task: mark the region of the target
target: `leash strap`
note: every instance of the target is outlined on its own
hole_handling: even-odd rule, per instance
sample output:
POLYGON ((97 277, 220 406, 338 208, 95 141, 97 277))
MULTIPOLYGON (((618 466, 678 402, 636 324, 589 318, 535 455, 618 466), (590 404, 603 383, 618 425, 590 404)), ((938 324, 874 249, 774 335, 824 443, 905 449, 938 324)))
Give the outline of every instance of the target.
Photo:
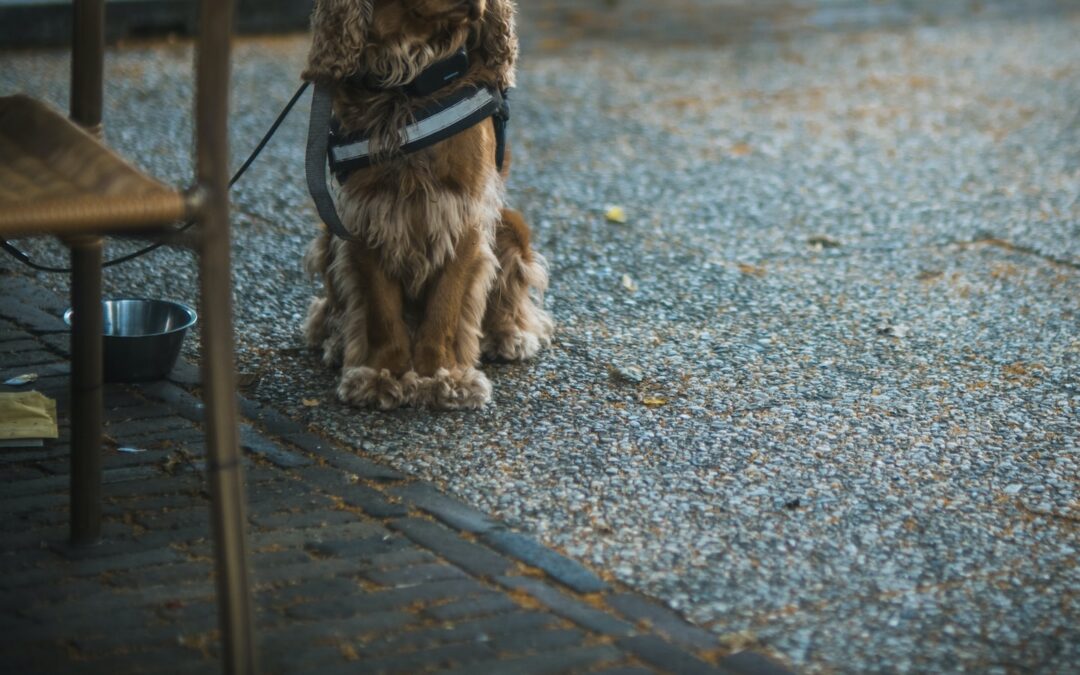
POLYGON ((329 128, 333 109, 333 87, 325 83, 316 83, 312 100, 307 143, 305 165, 308 188, 321 219, 335 236, 350 241, 362 241, 346 229, 340 219, 327 185, 326 172, 328 157, 329 128))

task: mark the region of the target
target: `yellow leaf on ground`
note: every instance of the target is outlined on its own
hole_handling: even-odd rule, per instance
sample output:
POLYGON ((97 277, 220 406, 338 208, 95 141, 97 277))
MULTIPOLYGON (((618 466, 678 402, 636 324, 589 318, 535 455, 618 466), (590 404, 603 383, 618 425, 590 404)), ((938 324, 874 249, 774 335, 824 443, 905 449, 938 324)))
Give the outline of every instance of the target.
POLYGON ((303 406, 308 407, 316 407, 320 405, 321 401, 318 399, 302 399, 303 406))
POLYGON ((619 206, 611 206, 606 209, 605 216, 609 222, 624 224, 627 222, 627 216, 623 207, 619 206))
POLYGON ((657 408, 662 407, 668 404, 668 399, 661 397, 651 396, 643 399, 642 402, 646 407, 653 408, 657 408))

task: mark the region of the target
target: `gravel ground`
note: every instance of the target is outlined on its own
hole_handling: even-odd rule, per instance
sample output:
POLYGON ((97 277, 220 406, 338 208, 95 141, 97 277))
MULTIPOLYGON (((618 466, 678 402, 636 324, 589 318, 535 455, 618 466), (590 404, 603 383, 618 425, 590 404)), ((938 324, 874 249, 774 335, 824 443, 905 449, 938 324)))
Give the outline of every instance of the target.
MULTIPOLYGON (((256 383, 247 391, 402 469, 432 481, 551 545, 665 601, 731 644, 761 644, 803 672, 1073 672, 1080 659, 1080 512, 1077 413, 1080 391, 1080 12, 1045 12, 1005 18, 994 14, 883 30, 801 32, 664 47, 663 28, 641 19, 626 31, 657 38, 623 41, 618 30, 528 33, 512 130, 515 154, 511 199, 534 224, 538 246, 553 263, 548 305, 560 324, 555 346, 532 365, 489 365, 496 401, 483 413, 369 412, 348 409, 333 400, 334 375, 300 347, 299 324, 314 287, 300 272, 299 256, 316 222, 302 180, 303 109, 235 192, 239 359, 256 383), (605 221, 611 204, 625 208, 627 224, 605 221)), ((130 45, 110 58, 109 139, 163 178, 188 176, 189 47, 130 45)), ((234 152, 245 153, 295 87, 306 38, 243 40, 236 52, 234 152)), ((189 255, 168 251, 106 274, 114 293, 191 298, 193 273, 189 255)), ((0 54, 0 90, 30 88, 64 105, 67 62, 57 53, 0 54)), ((33 243, 42 256, 58 249, 33 243)))

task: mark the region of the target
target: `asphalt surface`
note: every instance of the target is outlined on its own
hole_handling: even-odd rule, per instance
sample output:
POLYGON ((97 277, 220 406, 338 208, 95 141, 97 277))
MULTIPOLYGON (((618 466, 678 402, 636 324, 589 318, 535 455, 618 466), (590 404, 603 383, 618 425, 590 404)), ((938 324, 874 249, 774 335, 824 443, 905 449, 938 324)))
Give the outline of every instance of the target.
MULTIPOLYGON (((246 393, 353 444, 359 451, 441 485, 468 502, 665 602, 733 645, 759 645, 803 672, 1072 672, 1080 658, 1080 594, 1077 406, 1080 402, 1080 16, 1074 3, 1044 3, 1027 13, 984 13, 855 30, 770 31, 768 18, 748 22, 753 30, 686 40, 624 3, 609 14, 567 15, 566 3, 547 3, 525 15, 526 46, 514 108, 511 200, 533 224, 538 248, 551 260, 552 286, 546 302, 559 324, 555 345, 532 364, 486 366, 494 387, 494 403, 481 413, 372 412, 349 409, 333 400, 334 375, 301 346, 300 323, 315 286, 301 273, 299 258, 316 225, 302 180, 303 109, 287 125, 235 193, 237 330, 246 393), (604 218, 610 205, 627 211, 625 225, 604 218), (559 31, 568 16, 582 29, 559 31)), ((190 50, 187 45, 131 45, 109 58, 108 139, 157 175, 179 181, 189 175, 190 50)), ((295 88, 307 38, 242 40, 235 53, 234 153, 239 161, 295 88)), ((194 273, 188 254, 166 251, 106 274, 111 293, 192 299, 194 273)), ((66 59, 56 52, 0 55, 0 91, 25 87, 65 104, 66 59)), ((724 20, 724 14, 678 13, 697 2, 673 4, 674 26, 724 20)), ((33 244, 46 257, 61 249, 33 244)))

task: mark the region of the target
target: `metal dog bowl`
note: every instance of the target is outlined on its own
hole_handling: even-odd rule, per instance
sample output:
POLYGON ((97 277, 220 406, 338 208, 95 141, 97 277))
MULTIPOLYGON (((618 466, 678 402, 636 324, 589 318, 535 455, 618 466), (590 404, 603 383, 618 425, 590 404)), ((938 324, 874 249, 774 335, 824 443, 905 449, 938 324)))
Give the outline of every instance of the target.
MULTIPOLYGON (((110 382, 125 382, 146 381, 164 378, 172 369, 176 362, 187 330, 196 323, 197 315, 192 308, 177 302, 149 299, 116 299, 103 301, 103 354, 104 380, 110 382)), ((71 326, 73 310, 69 308, 64 315, 65 322, 71 326)))

